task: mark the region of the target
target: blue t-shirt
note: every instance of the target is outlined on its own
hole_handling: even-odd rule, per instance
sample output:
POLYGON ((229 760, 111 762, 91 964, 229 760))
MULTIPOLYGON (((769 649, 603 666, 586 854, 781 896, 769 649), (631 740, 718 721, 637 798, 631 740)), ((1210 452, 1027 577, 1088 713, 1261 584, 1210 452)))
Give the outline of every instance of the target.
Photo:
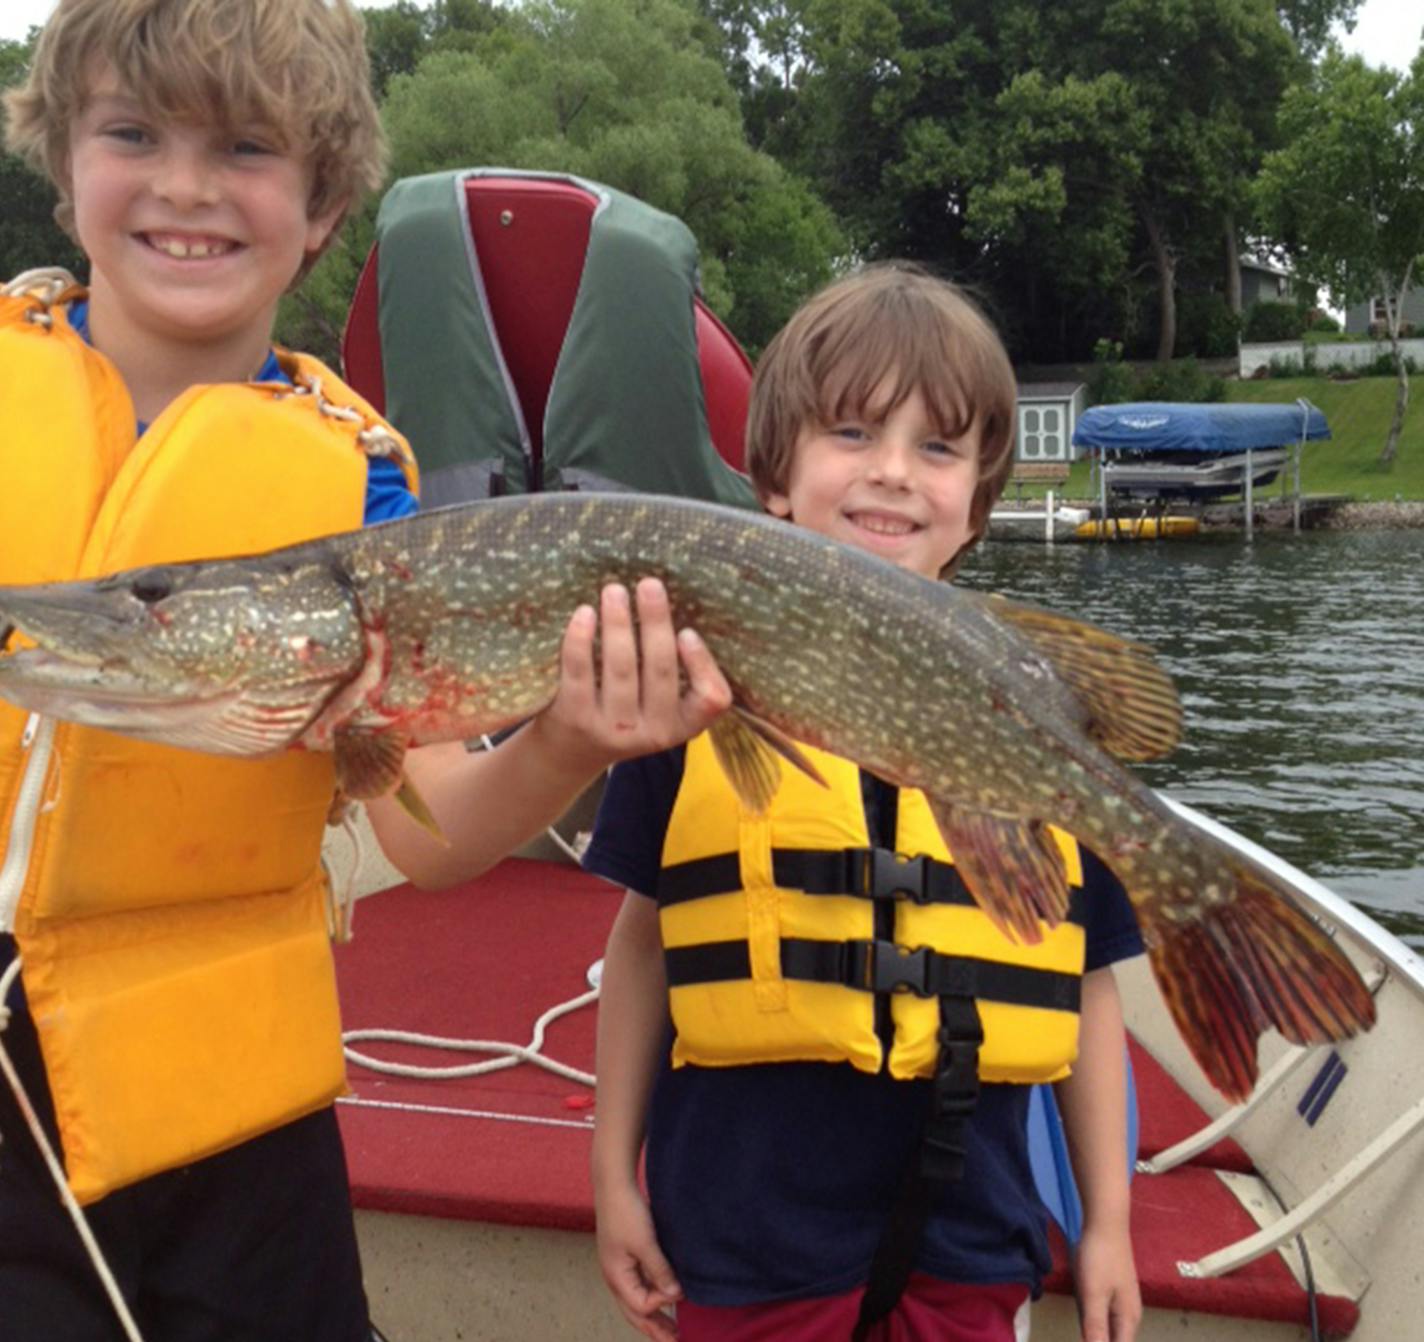
MULTIPOLYGON (((648 1115, 646 1165, 657 1236, 689 1300, 708 1306, 732 1306, 837 1293, 861 1285, 917 1145, 930 1103, 929 1082, 868 1075, 846 1064, 804 1063, 712 1068, 664 1064, 655 1084, 648 1115)), ((963 1283, 1023 1283, 1035 1293, 1050 1264, 1044 1213, 1032 1178, 1027 1139, 1028 1086, 984 1085, 970 1124, 965 1178, 938 1191, 919 1255, 919 1268, 941 1279, 963 1283)), ((684 752, 680 749, 618 765, 610 776, 583 866, 636 892, 655 897, 665 831, 682 777, 684 752)), ((1087 971, 1139 954, 1143 948, 1136 918, 1121 886, 1096 856, 1084 850, 1087 971)))
MULTIPOLYGON (((418 510, 418 500, 407 486, 403 472, 395 461, 379 457, 369 457, 367 487, 363 520, 365 525, 411 515, 418 510)), ((92 343, 88 325, 88 299, 71 303, 67 313, 69 324, 86 342, 92 343)), ((261 382, 283 382, 290 385, 290 379, 280 366, 274 351, 269 349, 265 362, 253 380, 261 382)), ((143 432, 147 426, 139 423, 139 433, 143 432)))

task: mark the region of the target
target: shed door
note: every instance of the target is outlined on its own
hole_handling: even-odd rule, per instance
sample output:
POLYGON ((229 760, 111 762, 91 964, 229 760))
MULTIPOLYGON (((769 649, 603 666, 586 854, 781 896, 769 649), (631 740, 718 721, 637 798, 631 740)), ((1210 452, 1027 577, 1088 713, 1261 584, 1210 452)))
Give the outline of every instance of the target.
POLYGON ((1036 405, 1019 407, 1019 459, 1026 461, 1059 461, 1067 459, 1064 406, 1060 405, 1036 405))

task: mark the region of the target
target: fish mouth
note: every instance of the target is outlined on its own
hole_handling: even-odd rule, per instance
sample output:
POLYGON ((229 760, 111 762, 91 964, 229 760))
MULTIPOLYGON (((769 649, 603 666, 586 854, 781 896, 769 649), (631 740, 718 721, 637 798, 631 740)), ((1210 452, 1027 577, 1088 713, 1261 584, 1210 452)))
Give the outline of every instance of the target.
POLYGON ((278 753, 298 740, 330 693, 330 686, 321 682, 288 684, 260 698, 239 687, 181 680, 154 684, 113 659, 63 656, 37 649, 28 649, 0 659, 0 696, 24 709, 156 744, 234 757, 254 757, 278 753))
POLYGON ((81 653, 60 654, 39 648, 27 648, 0 659, 0 695, 22 708, 43 713, 59 710, 55 715, 87 725, 127 731, 167 727, 217 713, 237 697, 233 690, 174 681, 158 686, 141 678, 119 660, 81 653))

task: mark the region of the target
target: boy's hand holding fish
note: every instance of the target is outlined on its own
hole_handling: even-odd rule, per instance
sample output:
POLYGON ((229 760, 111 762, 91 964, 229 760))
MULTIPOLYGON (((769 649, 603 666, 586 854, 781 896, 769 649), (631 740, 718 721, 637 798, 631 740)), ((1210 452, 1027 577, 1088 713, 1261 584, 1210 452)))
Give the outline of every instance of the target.
POLYGON ((610 584, 601 591, 597 611, 590 603, 576 609, 565 631, 559 660, 559 688, 552 702, 496 752, 470 752, 458 741, 417 748, 406 759, 404 772, 429 810, 441 837, 411 823, 400 800, 385 797, 368 803, 368 813, 386 854, 419 885, 437 889, 481 871, 555 821, 577 795, 614 762, 666 748, 706 729, 732 702, 731 691, 702 639, 691 629, 676 630, 666 589, 656 578, 639 581, 632 597, 622 584, 610 584), (501 797, 518 796, 521 804, 504 807, 493 824, 481 802, 496 787, 501 797), (458 823, 472 808, 485 814, 474 823, 458 823))

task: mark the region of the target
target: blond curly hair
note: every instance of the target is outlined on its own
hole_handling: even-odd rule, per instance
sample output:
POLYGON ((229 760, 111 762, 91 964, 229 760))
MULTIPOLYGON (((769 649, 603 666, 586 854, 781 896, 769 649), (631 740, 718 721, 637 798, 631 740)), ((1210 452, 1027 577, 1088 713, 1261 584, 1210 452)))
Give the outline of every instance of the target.
POLYGON ((284 151, 304 160, 310 176, 309 216, 315 218, 337 209, 337 223, 362 196, 384 184, 387 162, 386 144, 372 94, 362 18, 349 0, 62 0, 41 33, 26 82, 4 94, 6 146, 51 180, 60 194, 56 220, 73 235, 73 214, 68 167, 70 130, 103 67, 111 67, 125 90, 156 118, 243 129, 259 127, 284 151))

